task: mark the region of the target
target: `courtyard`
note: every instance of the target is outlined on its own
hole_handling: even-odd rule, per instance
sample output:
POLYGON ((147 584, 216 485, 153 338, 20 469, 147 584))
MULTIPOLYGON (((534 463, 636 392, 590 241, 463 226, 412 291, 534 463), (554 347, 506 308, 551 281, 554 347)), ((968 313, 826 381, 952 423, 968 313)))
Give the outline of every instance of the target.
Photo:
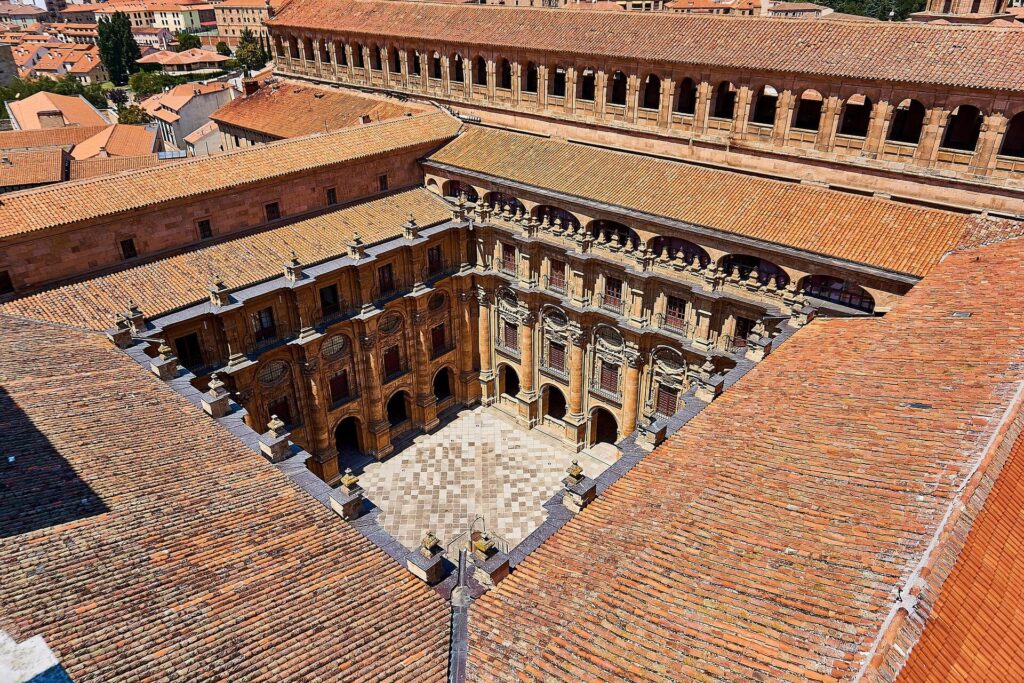
POLYGON ((527 430, 495 408, 464 409, 449 422, 433 433, 418 436, 410 445, 383 462, 370 462, 363 467, 359 480, 368 498, 382 511, 378 522, 406 548, 416 548, 427 530, 433 531, 445 546, 470 529, 484 529, 505 541, 511 549, 523 540, 547 518, 547 512, 543 506, 559 489, 567 468, 575 458, 587 476, 596 477, 610 465, 585 452, 577 454, 558 440, 537 429, 527 430))

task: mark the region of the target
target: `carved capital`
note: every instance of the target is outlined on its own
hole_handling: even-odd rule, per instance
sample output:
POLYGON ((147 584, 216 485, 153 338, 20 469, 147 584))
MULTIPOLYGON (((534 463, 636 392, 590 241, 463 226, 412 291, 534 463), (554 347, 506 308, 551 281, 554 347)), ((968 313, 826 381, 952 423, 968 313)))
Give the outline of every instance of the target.
POLYGON ((375 346, 377 339, 377 333, 370 333, 372 334, 361 335, 359 339, 360 339, 360 343, 363 349, 371 349, 375 346))
POLYGON ((489 307, 493 302, 493 293, 481 286, 477 286, 476 293, 478 304, 483 307, 489 307))

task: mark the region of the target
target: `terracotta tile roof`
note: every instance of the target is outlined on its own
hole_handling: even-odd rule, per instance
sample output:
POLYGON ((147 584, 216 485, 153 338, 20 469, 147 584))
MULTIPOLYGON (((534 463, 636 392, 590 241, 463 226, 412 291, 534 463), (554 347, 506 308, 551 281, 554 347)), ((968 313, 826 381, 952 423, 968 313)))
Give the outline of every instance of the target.
POLYGON ((104 152, 111 156, 137 156, 154 153, 156 144, 156 134, 155 130, 136 125, 115 124, 76 145, 72 152, 72 157, 77 160, 87 159, 98 156, 104 152))
POLYGON ((219 275, 230 289, 252 284, 280 275, 292 248, 307 265, 343 255, 354 233, 359 232, 362 239, 371 244, 401 234, 401 225, 411 212, 422 225, 435 223, 450 215, 450 208, 443 200, 424 188, 417 188, 234 240, 16 300, 0 310, 33 318, 102 330, 111 327, 114 315, 125 307, 130 298, 140 305, 148 317, 198 302, 208 297, 207 288, 219 275))
POLYGON ((22 100, 10 101, 6 103, 21 130, 38 129, 44 127, 39 120, 39 114, 54 111, 58 111, 63 115, 64 125, 79 125, 84 126, 109 125, 107 121, 82 96, 68 96, 45 92, 39 92, 22 100))
MULTIPOLYGON (((165 113, 179 110, 191 101, 194 97, 208 95, 233 88, 230 84, 222 82, 214 82, 206 84, 196 83, 179 84, 166 92, 157 94, 145 99, 141 105, 146 111, 155 116, 162 110, 170 110, 165 113)), ((177 120, 176 116, 170 120, 177 120)))
POLYGON ((5 316, 0 321, 0 417, 4 438, 0 507, 0 626, 18 641, 41 634, 74 681, 203 680, 268 681, 381 681, 383 671, 396 681, 441 681, 446 673, 449 609, 441 598, 231 434, 98 335, 5 316))
POLYGON ((185 136, 184 142, 194 144, 209 135, 219 133, 219 128, 216 122, 210 121, 208 122, 191 133, 185 136))
POLYGON ((58 147, 49 149, 18 152, 6 152, 0 153, 0 187, 26 186, 58 182, 64 180, 64 151, 58 147))
POLYGON ((459 121, 444 113, 436 112, 347 130, 282 141, 229 153, 193 159, 176 164, 145 169, 133 174, 68 183, 48 191, 26 191, 8 194, 0 206, 0 238, 26 232, 124 212, 149 205, 245 185, 250 183, 382 154, 399 149, 444 141, 455 135, 460 126, 459 121))
POLYGON ((720 230, 731 233, 916 276, 924 275, 943 253, 955 246, 971 220, 965 215, 803 185, 746 176, 736 173, 486 128, 469 126, 458 138, 429 157, 428 162, 439 162, 465 169, 720 230))
POLYGON ((983 27, 935 26, 914 22, 881 22, 869 25, 852 22, 799 21, 756 17, 730 17, 649 12, 552 12, 547 9, 409 2, 334 0, 291 0, 268 25, 277 27, 355 33, 370 41, 387 36, 455 45, 463 44, 518 51, 523 49, 523 36, 529 36, 530 50, 635 60, 819 75, 832 77, 1020 91, 1024 90, 1024 69, 1006 69, 1006 64, 1024 63, 1024 33, 983 27))
POLYGON ((76 180, 114 174, 132 170, 136 170, 175 162, 160 159, 156 154, 148 154, 139 156, 97 157, 84 160, 71 160, 70 165, 69 180, 76 180))
POLYGON ((237 98, 214 112, 209 118, 220 123, 254 131, 277 138, 286 138, 359 125, 361 116, 368 115, 373 122, 428 111, 427 106, 362 95, 351 92, 302 85, 292 82, 281 82, 266 85, 252 95, 237 98))
POLYGON ((179 65, 190 65, 199 63, 220 62, 227 61, 232 58, 210 51, 194 48, 182 52, 166 51, 157 51, 135 61, 140 64, 179 65))
POLYGON ((61 147, 74 145, 106 129, 107 125, 99 126, 74 126, 58 128, 26 130, 0 131, 0 149, 26 149, 50 147, 61 147))
POLYGON ((849 681, 855 677, 946 514, 960 504, 963 483, 983 460, 1002 419, 1016 409, 1024 373, 1024 292, 1017 285, 1024 276, 1024 247, 1018 239, 949 256, 883 318, 818 321, 804 328, 634 468, 520 564, 510 577, 471 606, 468 681, 849 681))

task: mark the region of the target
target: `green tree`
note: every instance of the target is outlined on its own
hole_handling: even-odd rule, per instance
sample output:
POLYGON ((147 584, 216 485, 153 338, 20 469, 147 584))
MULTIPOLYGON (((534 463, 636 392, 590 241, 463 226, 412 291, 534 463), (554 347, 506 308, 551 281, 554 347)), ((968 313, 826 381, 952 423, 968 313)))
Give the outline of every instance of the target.
POLYGON ((129 105, 118 109, 118 122, 124 124, 131 124, 140 125, 150 122, 151 118, 145 110, 140 105, 129 105))
POLYGON ((230 56, 230 50, 227 44, 223 41, 219 41, 216 45, 216 52, 223 56, 230 56))
MULTIPOLYGON (((108 106, 106 97, 101 87, 97 84, 87 86, 82 84, 68 74, 58 80, 44 77, 39 79, 28 80, 16 79, 6 86, 0 87, 0 102, 9 100, 22 99, 42 91, 72 96, 82 96, 94 106, 102 109, 108 106)), ((7 119, 6 108, 1 108, 0 113, 0 119, 7 119)))
POLYGON ((241 41, 235 53, 235 57, 241 67, 250 71, 256 71, 264 67, 267 61, 262 47, 254 41, 254 42, 242 44, 241 41))
POLYGON ((197 49, 201 48, 201 43, 199 37, 191 33, 178 30, 174 35, 177 42, 176 51, 181 52, 191 49, 197 49))
POLYGON ((98 21, 98 34, 97 43, 102 61, 106 68, 112 82, 116 85, 125 85, 130 74, 140 70, 136 62, 141 56, 140 50, 132 34, 130 20, 125 13, 118 11, 113 14, 110 19, 98 21))
POLYGON ((153 72, 141 71, 131 75, 128 82, 130 89, 135 93, 137 97, 145 97, 162 91, 163 88, 175 85, 181 82, 174 76, 160 72, 153 72))
POLYGON ((119 109, 125 106, 128 102, 128 94, 125 90, 119 89, 113 89, 107 93, 107 99, 119 109))

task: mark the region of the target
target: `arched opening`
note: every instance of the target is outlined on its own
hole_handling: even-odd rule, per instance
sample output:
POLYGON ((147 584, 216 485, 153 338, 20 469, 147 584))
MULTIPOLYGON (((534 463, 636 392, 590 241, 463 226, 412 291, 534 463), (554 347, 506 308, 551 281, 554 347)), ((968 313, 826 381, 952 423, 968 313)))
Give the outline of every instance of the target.
POLYGON ((867 291, 855 284, 835 277, 820 275, 813 275, 803 279, 803 291, 807 296, 830 302, 869 313, 873 313, 875 305, 873 298, 867 291))
POLYGON ((500 394, 509 396, 515 398, 520 392, 520 382, 519 377, 514 368, 507 364, 503 364, 499 371, 499 390, 500 394))
POLYGON ((778 98, 778 92, 773 86, 765 85, 758 93, 752 111, 751 122, 766 125, 773 125, 775 120, 778 98))
POLYGON ((579 228, 581 224, 574 214, 563 209, 556 207, 545 205, 539 205, 533 209, 533 214, 536 219, 542 223, 552 227, 552 228, 559 227, 563 230, 568 229, 575 233, 579 228))
POLYGON ((446 185, 445 196, 456 200, 461 196, 465 196, 467 202, 477 203, 479 197, 477 191, 472 185, 456 180, 451 180, 446 185))
POLYGON ((642 87, 641 100, 641 108, 657 110, 660 106, 661 88, 661 80, 657 75, 651 74, 646 77, 642 87))
POLYGON ((453 396, 453 375, 450 368, 444 367, 439 370, 435 375, 432 384, 433 394, 438 403, 445 401, 453 396))
POLYGON ((421 56, 419 50, 411 50, 406 54, 410 64, 409 69, 412 75, 419 77, 422 71, 421 62, 421 56))
POLYGON ((314 61, 314 50, 313 39, 306 37, 308 38, 303 38, 303 50, 305 59, 309 61, 314 61))
POLYGON ((487 64, 485 59, 481 56, 477 56, 473 62, 473 80, 475 85, 483 86, 487 86, 487 64))
POLYGON ((399 391, 390 398, 386 405, 386 412, 388 421, 391 427, 398 426, 409 419, 409 399, 408 394, 404 391, 399 391))
POLYGON ((718 85, 715 91, 712 109, 712 117, 722 119, 733 119, 734 113, 736 96, 737 92, 735 86, 730 82, 723 82, 718 85))
POLYGON ((523 91, 527 93, 535 94, 538 92, 539 72, 537 65, 532 62, 529 62, 523 76, 524 80, 523 91))
POLYGON ((621 71, 615 71, 611 76, 609 85, 610 89, 609 103, 613 105, 625 105, 626 101, 627 83, 627 76, 621 71))
POLYGON ((618 426, 615 417, 606 408, 598 407, 592 411, 591 416, 590 440, 592 445, 600 443, 604 443, 615 444, 618 439, 618 426))
POLYGON ((865 137, 868 131, 873 107, 872 101, 866 96, 859 94, 854 94, 845 101, 839 130, 839 134, 860 137, 865 137))
POLYGON ((504 212, 507 207, 510 214, 525 213, 525 207, 518 199, 510 195, 499 192, 491 192, 486 195, 485 200, 486 204, 495 212, 504 212))
POLYGON ((593 68, 587 67, 581 71, 580 86, 580 90, 578 95, 578 99, 583 101, 592 102, 595 100, 596 90, 596 73, 593 68))
POLYGON ((464 61, 460 54, 455 54, 455 55, 451 63, 450 74, 450 80, 455 83, 464 83, 465 77, 464 61))
POLYGON ((335 45, 336 60, 339 65, 347 67, 349 63, 346 43, 336 42, 335 45))
POLYGON ((389 51, 389 69, 392 74, 401 74, 401 64, 400 55, 398 49, 393 46, 389 51))
POLYGON ((706 251, 698 245, 679 238, 658 236, 651 241, 653 254, 661 261, 682 261, 686 265, 693 265, 695 258, 702 269, 710 263, 710 257, 706 251))
POLYGON ((549 87, 549 94, 555 97, 565 97, 566 91, 566 69, 562 66, 555 66, 550 70, 549 87))
POLYGON ((900 103, 893 112, 887 139, 894 142, 913 144, 918 144, 923 126, 925 110, 922 104, 916 100, 908 99, 900 103))
POLYGON ((274 49, 275 55, 279 58, 283 58, 284 54, 284 43, 280 35, 274 35, 274 49))
POLYGON ((352 60, 354 68, 364 68, 364 58, 362 45, 358 43, 354 43, 352 46, 352 60))
POLYGON ((1000 155, 1020 158, 1024 158, 1024 112, 1020 112, 1013 116, 1008 123, 1004 136, 1000 151, 1000 155))
POLYGON ((977 144, 983 120, 982 114, 978 108, 972 105, 961 105, 954 109, 948 120, 942 144, 943 148, 974 152, 977 144))
POLYGON ((785 271, 772 262, 756 257, 744 255, 733 254, 723 257, 721 262, 723 271, 730 280, 735 276, 740 280, 747 280, 752 273, 756 271, 758 281, 763 285, 768 285, 774 277, 776 287, 780 289, 788 286, 790 280, 785 271))
POLYGON ((331 64, 331 57, 330 52, 328 48, 328 42, 324 40, 318 40, 317 45, 319 56, 322 63, 327 64, 331 64))
POLYGON ((511 89, 512 85, 512 66, 508 59, 503 58, 500 63, 498 75, 499 77, 498 87, 504 89, 511 89))
POLYGON ((620 247, 634 249, 638 247, 640 243, 639 237, 636 232, 627 226, 614 221, 604 220, 594 220, 588 228, 595 241, 599 246, 620 247))
POLYGON ((675 96, 675 105, 673 111, 680 114, 691 115, 695 114, 697 98, 697 87, 694 81, 689 78, 685 78, 679 85, 678 89, 675 96))
POLYGON ((336 427, 334 433, 335 444, 340 458, 344 458, 345 455, 356 455, 362 452, 361 438, 358 418, 351 416, 340 421, 336 427))
POLYGON ((819 131, 823 101, 822 95, 815 90, 809 89, 802 92, 794 113, 793 128, 809 131, 819 131))
POLYGON ((288 41, 289 55, 291 59, 299 59, 300 55, 299 51, 298 42, 296 38, 292 36, 288 36, 288 41))
POLYGON ((567 411, 567 405, 565 397, 561 390, 553 385, 546 385, 543 391, 543 409, 544 415, 560 420, 564 419, 567 411))
POLYGON ((431 61, 430 77, 437 79, 442 79, 442 64, 440 54, 434 51, 431 61))
POLYGON ((371 45, 370 50, 371 69, 378 71, 382 70, 382 62, 381 49, 376 45, 371 45))

